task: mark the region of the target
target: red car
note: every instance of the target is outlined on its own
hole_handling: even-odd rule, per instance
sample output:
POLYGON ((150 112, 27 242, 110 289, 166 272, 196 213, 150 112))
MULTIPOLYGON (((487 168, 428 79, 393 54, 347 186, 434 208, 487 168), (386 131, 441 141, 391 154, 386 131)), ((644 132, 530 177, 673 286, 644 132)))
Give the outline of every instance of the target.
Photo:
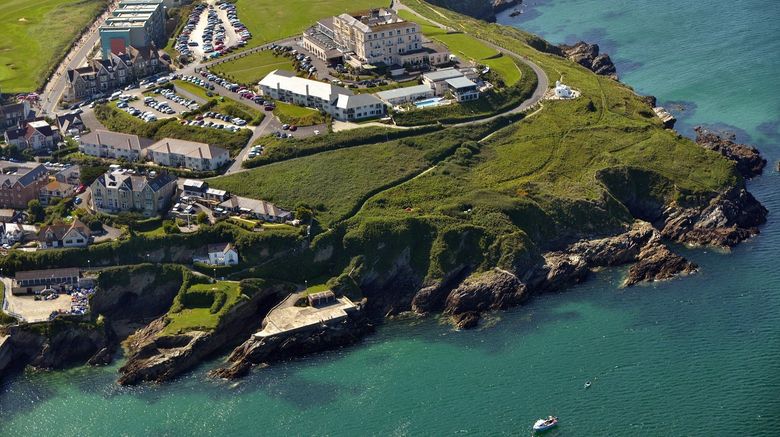
POLYGON ((87 187, 83 184, 81 184, 77 187, 76 192, 76 194, 80 194, 84 192, 85 191, 87 187))
POLYGON ((298 130, 296 125, 290 125, 289 128, 289 130, 293 132, 298 130))
POLYGON ((276 108, 274 106, 270 105, 266 105, 264 108, 265 111, 272 111, 276 108))

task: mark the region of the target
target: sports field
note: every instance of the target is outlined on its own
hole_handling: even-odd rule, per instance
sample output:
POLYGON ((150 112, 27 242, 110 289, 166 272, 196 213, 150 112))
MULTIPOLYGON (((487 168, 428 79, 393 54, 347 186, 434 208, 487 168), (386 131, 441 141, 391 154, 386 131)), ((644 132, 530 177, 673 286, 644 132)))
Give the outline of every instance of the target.
POLYGON ((49 69, 58 61, 80 32, 84 28, 91 22, 107 0, 1 0, 0 6, 0 90, 4 93, 11 93, 32 91, 42 84, 49 69))

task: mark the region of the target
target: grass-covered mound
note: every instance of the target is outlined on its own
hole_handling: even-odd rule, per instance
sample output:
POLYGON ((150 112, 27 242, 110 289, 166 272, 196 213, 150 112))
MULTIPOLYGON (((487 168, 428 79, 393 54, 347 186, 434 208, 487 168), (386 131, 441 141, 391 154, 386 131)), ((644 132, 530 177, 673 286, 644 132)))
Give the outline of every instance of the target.
POLYGON ((248 299, 240 293, 239 282, 219 281, 215 283, 198 283, 207 279, 201 277, 195 278, 190 276, 188 287, 180 292, 175 299, 171 309, 166 316, 168 323, 161 335, 170 335, 195 330, 201 330, 210 331, 216 328, 224 315, 242 299, 248 299))

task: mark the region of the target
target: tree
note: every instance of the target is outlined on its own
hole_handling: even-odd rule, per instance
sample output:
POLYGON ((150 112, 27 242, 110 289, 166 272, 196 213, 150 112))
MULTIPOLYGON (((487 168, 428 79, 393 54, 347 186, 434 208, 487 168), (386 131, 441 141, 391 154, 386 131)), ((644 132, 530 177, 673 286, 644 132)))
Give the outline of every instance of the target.
POLYGON ((296 209, 295 214, 295 218, 305 223, 309 222, 312 219, 313 213, 311 209, 305 206, 301 205, 296 209))
POLYGON ((209 219, 207 214, 203 211, 202 211, 197 214, 196 213, 195 219, 196 223, 201 224, 205 224, 209 223, 209 219))
POLYGON ((32 222, 42 222, 45 218, 45 210, 40 201, 36 199, 32 199, 28 204, 28 213, 32 222))

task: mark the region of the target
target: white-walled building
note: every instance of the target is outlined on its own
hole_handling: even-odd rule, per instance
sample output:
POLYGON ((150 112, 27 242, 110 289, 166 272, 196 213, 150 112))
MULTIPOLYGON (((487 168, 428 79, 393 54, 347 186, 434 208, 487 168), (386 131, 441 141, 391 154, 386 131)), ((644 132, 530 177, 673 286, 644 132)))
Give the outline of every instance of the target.
POLYGON ((146 150, 154 141, 133 135, 103 130, 96 130, 80 137, 79 144, 79 151, 88 155, 102 158, 117 159, 123 158, 131 162, 142 160, 146 155, 146 150))
POLYGON ((227 266, 239 264, 239 256, 237 251, 231 243, 222 243, 220 244, 212 244, 207 246, 208 258, 208 263, 212 265, 222 265, 227 266))
POLYGON ((160 165, 175 167, 185 167, 193 170, 206 171, 216 170, 226 164, 230 159, 229 152, 225 149, 203 143, 169 138, 165 138, 148 147, 146 154, 147 158, 160 165))
POLYGON ((396 106, 428 98, 434 97, 434 90, 429 86, 424 84, 422 85, 393 89, 376 93, 375 95, 390 106, 396 106))
POLYGON ((264 96, 280 101, 316 109, 326 113, 339 120, 351 121, 383 116, 385 112, 384 104, 375 96, 366 94, 356 95, 348 89, 328 83, 297 77, 293 72, 282 70, 274 70, 260 81, 259 86, 264 96))

